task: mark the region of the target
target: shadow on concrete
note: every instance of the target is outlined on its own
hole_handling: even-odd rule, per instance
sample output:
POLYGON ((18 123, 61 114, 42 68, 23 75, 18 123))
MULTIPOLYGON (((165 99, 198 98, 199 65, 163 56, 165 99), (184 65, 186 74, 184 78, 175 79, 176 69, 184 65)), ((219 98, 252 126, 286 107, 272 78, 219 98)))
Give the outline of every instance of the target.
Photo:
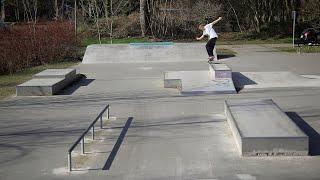
MULTIPOLYGON (((8 154, 1 157, 0 160, 0 165, 2 165, 9 162, 19 159, 27 155, 30 152, 27 149, 20 146, 11 144, 7 144, 1 143, 0 146, 0 154, 4 152, 12 152, 11 153, 9 156, 8 154)), ((3 153, 5 154, 7 153, 3 153)))
POLYGON ((232 77, 235 87, 237 91, 238 92, 242 90, 245 86, 246 85, 253 85, 257 84, 256 82, 250 79, 244 75, 240 72, 232 72, 232 77))
POLYGON ((218 54, 217 57, 218 55, 218 59, 226 59, 231 58, 236 56, 233 54, 218 54))
POLYGON ((76 90, 83 86, 87 86, 95 80, 96 79, 87 79, 87 77, 85 75, 81 74, 79 74, 76 81, 75 81, 69 86, 63 90, 58 94, 61 95, 69 95, 73 94, 76 90))
MULTIPOLYGON (((182 126, 195 125, 199 124, 199 125, 203 124, 207 124, 217 122, 224 122, 227 120, 225 119, 209 120, 205 121, 205 120, 194 121, 184 122, 179 122, 179 120, 175 119, 171 119, 167 121, 160 120, 162 121, 156 122, 139 124, 137 123, 131 126, 130 128, 137 128, 154 127, 171 126, 182 126)), ((124 127, 122 126, 111 126, 113 127, 103 128, 104 129, 121 129, 124 127)), ((190 119, 201 118, 206 118, 202 116, 193 116, 188 118, 190 119)), ((183 117, 183 121, 184 120, 188 119, 187 117, 183 117)))
POLYGON ((0 134, 0 137, 13 136, 23 136, 34 135, 38 135, 45 136, 43 135, 58 136, 64 136, 64 135, 72 133, 72 134, 77 133, 81 133, 84 129, 82 128, 80 128, 78 129, 55 130, 50 130, 46 129, 32 130, 23 131, 19 132, 5 133, 0 134))
POLYGON ((204 124, 216 122, 222 122, 226 120, 221 121, 223 120, 210 120, 208 121, 204 121, 188 122, 172 123, 166 123, 156 124, 140 125, 136 125, 132 126, 132 128, 136 128, 151 127, 166 126, 174 126, 189 125, 200 124, 204 124))
POLYGON ((307 136, 309 136, 309 155, 313 156, 317 156, 320 155, 320 134, 315 130, 298 115, 297 113, 293 112, 286 112, 287 115, 298 125, 307 136))
POLYGON ((120 147, 123 141, 130 126, 133 120, 133 117, 129 117, 126 122, 125 125, 122 130, 117 140, 117 141, 114 146, 105 164, 102 169, 103 170, 109 170, 113 162, 114 158, 115 158, 120 147))

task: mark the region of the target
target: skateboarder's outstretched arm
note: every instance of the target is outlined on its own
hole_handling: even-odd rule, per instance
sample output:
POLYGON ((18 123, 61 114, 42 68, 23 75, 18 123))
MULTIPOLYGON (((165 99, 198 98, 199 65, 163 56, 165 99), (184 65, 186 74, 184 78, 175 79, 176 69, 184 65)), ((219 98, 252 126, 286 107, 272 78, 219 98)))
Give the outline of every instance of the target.
POLYGON ((202 35, 202 36, 198 38, 197 36, 196 40, 202 40, 205 36, 206 35, 202 35))
POLYGON ((221 20, 222 20, 222 17, 219 17, 219 18, 212 22, 212 26, 213 25, 217 23, 221 20))

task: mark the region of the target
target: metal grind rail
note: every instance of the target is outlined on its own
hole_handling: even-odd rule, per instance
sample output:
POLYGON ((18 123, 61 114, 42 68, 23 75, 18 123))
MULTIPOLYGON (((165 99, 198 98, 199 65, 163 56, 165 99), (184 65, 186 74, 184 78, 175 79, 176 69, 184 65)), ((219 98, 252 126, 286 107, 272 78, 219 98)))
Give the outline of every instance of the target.
POLYGON ((107 110, 107 117, 109 120, 110 116, 110 105, 107 105, 100 113, 96 118, 90 125, 82 134, 75 142, 68 151, 68 168, 71 173, 72 169, 72 155, 71 155, 73 150, 77 147, 77 146, 81 141, 81 151, 83 155, 85 152, 84 140, 87 133, 91 130, 92 141, 93 140, 95 139, 95 125, 98 120, 100 120, 100 129, 104 128, 103 127, 103 116, 107 110))

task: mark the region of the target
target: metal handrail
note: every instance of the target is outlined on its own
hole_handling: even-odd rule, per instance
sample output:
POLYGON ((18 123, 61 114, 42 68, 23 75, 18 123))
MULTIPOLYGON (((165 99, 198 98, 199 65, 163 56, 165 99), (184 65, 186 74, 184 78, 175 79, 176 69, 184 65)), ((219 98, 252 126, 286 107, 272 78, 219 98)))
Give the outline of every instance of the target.
POLYGON ((103 114, 107 111, 107 117, 109 120, 110 116, 110 105, 107 105, 99 114, 96 118, 82 134, 73 144, 69 149, 68 152, 68 168, 71 173, 72 169, 72 158, 71 154, 72 152, 81 141, 81 151, 83 155, 85 153, 84 142, 85 135, 90 131, 91 128, 92 132, 92 140, 96 139, 95 138, 95 127, 94 127, 96 122, 100 119, 100 129, 104 128, 103 127, 102 118, 103 114))

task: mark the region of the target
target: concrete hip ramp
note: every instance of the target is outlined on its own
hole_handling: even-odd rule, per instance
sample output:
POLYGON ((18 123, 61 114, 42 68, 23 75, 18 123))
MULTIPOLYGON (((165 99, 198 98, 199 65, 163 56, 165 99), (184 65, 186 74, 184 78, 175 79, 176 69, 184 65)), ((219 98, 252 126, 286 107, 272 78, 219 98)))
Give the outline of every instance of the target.
POLYGON ((108 45, 104 44, 100 45, 89 45, 86 50, 83 60, 82 64, 88 64, 111 63, 127 63, 166 62, 180 62, 197 61, 201 61, 206 60, 207 57, 205 49, 205 44, 201 43, 131 43, 133 44, 113 45, 108 45))

